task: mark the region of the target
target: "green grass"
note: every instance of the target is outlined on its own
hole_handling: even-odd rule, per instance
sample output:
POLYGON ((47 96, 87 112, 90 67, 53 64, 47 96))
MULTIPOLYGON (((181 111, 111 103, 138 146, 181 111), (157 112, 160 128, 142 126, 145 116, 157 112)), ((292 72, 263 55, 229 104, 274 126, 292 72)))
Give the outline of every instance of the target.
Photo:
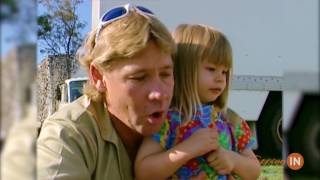
POLYGON ((267 165, 265 166, 261 166, 261 173, 259 179, 260 180, 283 180, 284 178, 284 173, 283 171, 284 169, 282 165, 267 165))

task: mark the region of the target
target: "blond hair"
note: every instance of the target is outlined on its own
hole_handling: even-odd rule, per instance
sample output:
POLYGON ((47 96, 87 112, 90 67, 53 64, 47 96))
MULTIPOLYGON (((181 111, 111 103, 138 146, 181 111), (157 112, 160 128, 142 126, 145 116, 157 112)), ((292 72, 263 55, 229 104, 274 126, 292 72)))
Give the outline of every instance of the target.
POLYGON ((187 117, 186 119, 191 119, 192 115, 195 114, 197 106, 201 106, 201 104, 198 92, 198 69, 200 62, 208 62, 217 65, 223 65, 228 69, 227 74, 227 83, 223 92, 213 103, 216 109, 221 110, 225 110, 226 106, 232 73, 232 51, 230 43, 224 34, 213 28, 205 25, 197 25, 181 24, 176 29, 173 35, 176 43, 177 43, 177 53, 176 53, 174 70, 175 76, 175 80, 174 95, 172 105, 177 108, 187 117))
MULTIPOLYGON (((91 63, 94 63, 99 70, 111 70, 114 63, 120 60, 127 59, 132 57, 144 49, 149 41, 153 41, 163 52, 173 55, 175 53, 176 47, 173 39, 170 33, 167 29, 156 17, 143 14, 138 12, 134 9, 130 9, 128 15, 117 20, 107 25, 100 32, 97 42, 95 42, 96 34, 96 29, 93 29, 88 35, 82 46, 79 49, 77 53, 77 57, 81 65, 85 67, 88 71, 91 63)), ((85 94, 95 101, 100 101, 105 94, 97 91, 95 87, 88 82, 84 87, 84 94, 85 94)))

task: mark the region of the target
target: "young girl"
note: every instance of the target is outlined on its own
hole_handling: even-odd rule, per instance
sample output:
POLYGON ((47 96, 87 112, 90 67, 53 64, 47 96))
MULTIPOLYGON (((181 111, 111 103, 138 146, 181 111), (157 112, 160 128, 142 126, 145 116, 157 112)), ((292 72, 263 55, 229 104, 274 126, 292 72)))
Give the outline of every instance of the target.
POLYGON ((189 179, 200 174, 200 172, 205 172, 208 179, 224 179, 231 178, 233 174, 239 176, 243 179, 257 179, 260 172, 260 165, 251 148, 253 141, 251 136, 249 127, 245 121, 237 116, 228 116, 226 105, 228 94, 232 68, 232 52, 230 44, 224 35, 215 29, 204 25, 188 25, 184 24, 177 27, 174 37, 178 47, 177 55, 175 61, 175 90, 174 94, 173 107, 167 114, 166 120, 159 132, 153 136, 145 139, 141 146, 136 159, 135 170, 137 179, 165 179, 170 177, 176 179, 189 179))

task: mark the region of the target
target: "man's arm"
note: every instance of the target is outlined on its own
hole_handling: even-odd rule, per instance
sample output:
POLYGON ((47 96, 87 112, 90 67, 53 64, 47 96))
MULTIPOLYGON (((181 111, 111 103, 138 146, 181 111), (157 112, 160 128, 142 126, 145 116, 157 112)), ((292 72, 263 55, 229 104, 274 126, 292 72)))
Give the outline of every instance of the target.
POLYGON ((90 164, 94 163, 93 159, 89 157, 90 153, 89 147, 84 148, 87 144, 80 132, 70 125, 62 120, 58 120, 46 120, 41 130, 37 143, 37 179, 41 180, 46 179, 57 179, 61 180, 66 179, 72 179, 87 180, 91 179, 90 164), (92 162, 88 161, 88 157, 89 158, 92 162))

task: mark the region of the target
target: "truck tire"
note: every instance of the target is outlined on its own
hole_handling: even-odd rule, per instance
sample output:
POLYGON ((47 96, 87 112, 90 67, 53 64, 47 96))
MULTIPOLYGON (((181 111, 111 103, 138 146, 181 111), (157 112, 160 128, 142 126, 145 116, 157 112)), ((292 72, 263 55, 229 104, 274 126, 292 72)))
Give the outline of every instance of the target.
POLYGON ((291 129, 286 133, 286 138, 288 145, 288 154, 295 152, 301 154, 304 158, 304 165, 299 172, 291 172, 291 174, 297 174, 297 173, 310 176, 314 176, 319 175, 320 167, 320 163, 319 165, 320 159, 320 110, 319 112, 320 104, 320 95, 305 95, 302 101, 294 119, 291 129))
POLYGON ((263 157, 274 158, 282 158, 282 147, 283 143, 282 132, 282 92, 278 91, 274 91, 270 92, 268 96, 262 111, 259 117, 257 124, 258 151, 258 155, 263 157))

